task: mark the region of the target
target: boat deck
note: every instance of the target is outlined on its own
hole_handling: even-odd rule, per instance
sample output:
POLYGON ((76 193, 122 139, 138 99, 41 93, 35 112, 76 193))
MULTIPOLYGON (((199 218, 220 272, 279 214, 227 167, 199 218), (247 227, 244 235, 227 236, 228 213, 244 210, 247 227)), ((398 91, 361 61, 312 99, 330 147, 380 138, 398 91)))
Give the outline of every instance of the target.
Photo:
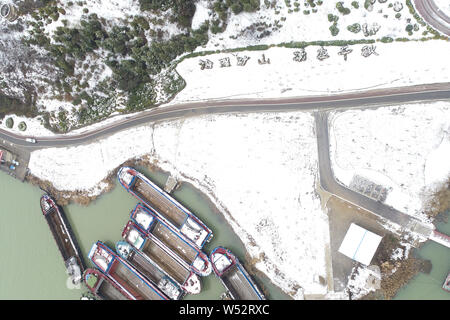
POLYGON ((155 266, 139 254, 135 253, 132 253, 128 259, 128 260, 136 269, 150 280, 156 284, 158 284, 164 276, 164 274, 155 266))
POLYGON ((78 253, 77 246, 74 238, 71 234, 70 227, 64 217, 62 212, 57 210, 56 208, 52 207, 46 212, 45 219, 46 219, 53 236, 65 263, 70 257, 75 257, 80 268, 80 272, 83 273, 84 269, 84 265, 83 261, 78 253))
POLYGON ((238 268, 235 264, 227 271, 225 275, 222 276, 222 280, 228 289, 235 298, 237 300, 258 300, 260 299, 244 275, 238 268))
POLYGON ((180 284, 184 283, 188 277, 191 272, 188 270, 171 256, 149 238, 141 252, 145 254, 153 261, 170 276, 176 281, 180 284))
POLYGON ((142 300, 142 299, 147 300, 163 300, 156 292, 145 283, 135 274, 124 265, 121 263, 115 263, 114 270, 109 273, 115 278, 120 278, 120 282, 127 290, 137 294, 135 298, 142 300))
POLYGON ((167 198, 160 193, 140 178, 136 177, 136 181, 132 187, 134 191, 143 199, 154 209, 172 223, 178 228, 180 228, 184 222, 186 218, 187 214, 179 208, 167 198))
POLYGON ((109 282, 102 279, 98 289, 98 293, 97 293, 102 299, 109 300, 128 300, 121 292, 110 283, 109 282))
POLYGON ((162 242, 174 252, 187 263, 190 265, 195 259, 197 255, 197 251, 193 247, 189 245, 167 227, 162 224, 157 222, 151 232, 154 236, 162 242))

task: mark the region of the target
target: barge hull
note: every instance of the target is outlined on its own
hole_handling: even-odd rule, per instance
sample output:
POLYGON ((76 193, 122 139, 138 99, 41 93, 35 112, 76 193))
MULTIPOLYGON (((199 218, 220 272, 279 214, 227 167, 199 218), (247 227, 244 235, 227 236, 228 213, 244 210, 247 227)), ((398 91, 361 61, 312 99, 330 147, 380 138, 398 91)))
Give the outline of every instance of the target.
POLYGON ((155 226, 151 233, 179 256, 190 265, 194 261, 198 253, 194 248, 189 245, 172 231, 169 228, 158 222, 155 226))
POLYGON ((252 287, 242 271, 235 265, 223 276, 222 275, 222 280, 226 288, 228 289, 235 300, 260 300, 260 298, 252 287))
POLYGON ((175 280, 179 283, 183 284, 189 276, 190 272, 160 247, 153 242, 147 237, 148 241, 142 251, 146 255, 153 261, 157 264, 171 276, 175 280))
POLYGON ((85 270, 85 264, 79 252, 80 252, 78 245, 66 218, 63 212, 49 195, 43 195, 40 200, 41 209, 62 257, 64 261, 66 269, 72 278, 73 282, 77 283, 82 280, 82 276, 85 270))
POLYGON ((185 221, 188 215, 184 212, 156 190, 149 185, 138 176, 135 178, 135 182, 131 189, 142 198, 148 204, 159 213, 162 215, 170 222, 178 228, 182 226, 185 221))
POLYGON ((121 284, 130 291, 136 293, 137 299, 142 300, 142 299, 147 300, 163 300, 160 295, 159 295, 153 290, 149 287, 140 279, 132 272, 125 266, 117 262, 115 270, 110 272, 110 276, 121 284))
POLYGON ((99 285, 98 291, 97 295, 104 300, 128 300, 128 298, 126 297, 111 284, 106 281, 102 279, 103 280, 99 280, 102 281, 99 285))

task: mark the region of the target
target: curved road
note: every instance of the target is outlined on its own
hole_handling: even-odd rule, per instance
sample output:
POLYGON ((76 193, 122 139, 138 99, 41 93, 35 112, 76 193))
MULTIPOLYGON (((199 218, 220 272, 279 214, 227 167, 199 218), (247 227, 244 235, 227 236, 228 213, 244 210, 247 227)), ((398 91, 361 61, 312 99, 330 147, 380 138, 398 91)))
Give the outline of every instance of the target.
POLYGON ((318 154, 319 172, 320 186, 326 191, 340 198, 357 206, 382 217, 401 226, 418 233, 428 239, 433 230, 415 218, 381 202, 372 199, 360 193, 354 191, 336 181, 331 167, 330 158, 330 150, 328 124, 328 113, 324 112, 317 112, 314 114, 315 118, 318 154))
POLYGON ((414 5, 419 14, 423 17, 424 20, 436 29, 446 35, 450 37, 450 17, 444 14, 438 7, 433 0, 414 0, 414 5))
POLYGON ((236 100, 182 104, 157 108, 139 113, 129 117, 96 129, 79 134, 58 135, 47 137, 39 137, 37 143, 33 144, 25 141, 25 136, 18 135, 4 130, 0 130, 0 138, 30 151, 46 147, 60 147, 85 143, 113 133, 146 123, 207 114, 255 112, 274 112, 308 110, 331 110, 380 106, 390 104, 407 103, 423 101, 450 100, 450 83, 438 83, 440 84, 421 85, 384 89, 378 89, 361 92, 335 95, 304 97, 300 98, 236 100))
POLYGON ((419 233, 428 238, 432 230, 416 219, 380 202, 375 201, 340 184, 335 179, 330 163, 327 111, 341 109, 374 107, 417 102, 427 102, 441 100, 450 100, 450 83, 434 84, 371 90, 360 92, 335 95, 279 99, 220 101, 184 104, 162 107, 140 113, 91 131, 75 135, 57 135, 49 137, 40 137, 37 144, 27 143, 24 137, 0 129, 0 138, 14 144, 18 147, 27 151, 48 147, 58 147, 86 143, 98 138, 149 122, 159 121, 206 114, 257 112, 266 112, 297 111, 302 110, 315 111, 317 142, 318 146, 320 183, 323 189, 345 200, 385 218, 395 223, 419 233))

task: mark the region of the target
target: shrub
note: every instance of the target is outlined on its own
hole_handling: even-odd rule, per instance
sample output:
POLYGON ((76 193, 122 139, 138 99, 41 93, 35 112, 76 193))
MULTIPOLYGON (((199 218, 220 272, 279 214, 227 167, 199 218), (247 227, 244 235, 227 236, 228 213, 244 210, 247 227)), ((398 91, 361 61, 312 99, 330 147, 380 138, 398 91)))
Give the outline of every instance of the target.
POLYGON ((336 36, 339 32, 339 30, 337 26, 337 23, 336 22, 332 24, 329 28, 330 32, 331 32, 332 36, 336 36))
POLYGON ((357 33, 361 31, 361 25, 358 23, 354 23, 354 24, 347 26, 347 28, 350 32, 357 33))
POLYGON ((352 11, 348 8, 344 7, 343 2, 337 2, 336 5, 337 10, 342 14, 345 15, 347 15, 352 11))
POLYGON ((13 119, 10 117, 6 119, 5 123, 6 127, 11 128, 13 127, 14 123, 13 119))
POLYGON ((382 37, 380 41, 384 43, 390 43, 394 41, 394 39, 390 37, 385 37, 387 36, 383 37, 382 37))
POLYGON ((27 127, 26 123, 23 121, 18 124, 18 129, 21 131, 26 131, 27 127))

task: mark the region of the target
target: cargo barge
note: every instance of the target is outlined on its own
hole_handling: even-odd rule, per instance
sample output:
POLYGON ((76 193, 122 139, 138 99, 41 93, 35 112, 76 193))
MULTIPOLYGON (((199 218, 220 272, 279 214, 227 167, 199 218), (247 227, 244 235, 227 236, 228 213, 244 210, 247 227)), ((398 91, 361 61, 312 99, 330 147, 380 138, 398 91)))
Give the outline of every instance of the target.
POLYGON ((124 241, 118 241, 116 244, 116 251, 121 257, 129 262, 133 267, 150 281, 154 283, 158 288, 172 300, 180 300, 184 296, 185 292, 182 288, 154 263, 144 257, 143 254, 128 243, 124 241))
POLYGON ((97 241, 92 247, 88 255, 89 258, 92 262, 100 271, 111 279, 118 287, 127 292, 136 300, 168 300, 169 298, 163 293, 152 283, 144 277, 132 266, 128 262, 124 260, 112 250, 100 241, 97 241))
POLYGON ((197 247, 201 249, 205 244, 211 240, 213 235, 211 230, 198 218, 192 213, 146 177, 141 173, 130 167, 121 167, 118 172, 118 181, 126 190, 154 211, 169 227, 182 234, 197 247))
POLYGON ((201 290, 201 282, 199 276, 190 270, 189 266, 162 243, 156 239, 148 237, 146 235, 133 221, 129 221, 122 232, 122 237, 137 250, 141 253, 143 257, 159 267, 167 273, 167 275, 183 288, 188 294, 198 294, 201 290))
POLYGON ((222 247, 217 247, 212 252, 210 256, 212 267, 215 273, 219 278, 226 289, 230 297, 234 300, 265 300, 264 296, 258 288, 247 272, 243 267, 235 255, 228 250, 222 247))
POLYGON ((189 265, 192 271, 201 276, 208 276, 212 271, 211 264, 207 255, 199 249, 191 244, 184 236, 170 228, 167 224, 162 221, 154 211, 139 203, 131 212, 130 219, 145 233, 147 237, 154 237, 160 241, 189 265))
POLYGON ((63 259, 67 272, 71 279, 73 284, 77 285, 82 281, 83 277, 82 277, 85 267, 81 257, 79 248, 72 233, 69 225, 62 210, 51 197, 47 195, 43 195, 40 199, 40 204, 42 212, 49 226, 63 259))
POLYGON ((97 299, 104 300, 136 300, 133 296, 123 288, 119 286, 111 279, 107 276, 103 274, 99 271, 95 269, 88 268, 85 272, 84 277, 84 281, 88 289, 94 294, 97 299))

